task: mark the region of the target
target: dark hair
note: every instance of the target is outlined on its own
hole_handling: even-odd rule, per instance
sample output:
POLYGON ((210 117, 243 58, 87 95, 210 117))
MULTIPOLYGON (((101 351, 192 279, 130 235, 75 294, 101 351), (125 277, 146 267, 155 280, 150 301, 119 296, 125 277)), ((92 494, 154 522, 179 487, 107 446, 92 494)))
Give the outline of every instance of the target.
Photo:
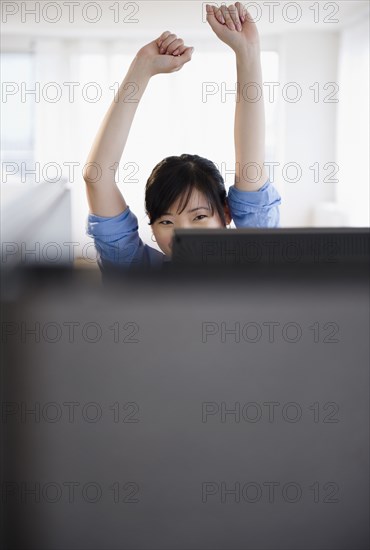
POLYGON ((223 223, 226 227, 224 208, 226 204, 226 191, 223 177, 213 162, 197 155, 183 154, 179 156, 168 156, 155 166, 147 181, 145 191, 145 204, 146 212, 150 220, 149 225, 151 225, 166 212, 168 212, 171 206, 178 198, 183 197, 179 204, 180 214, 186 207, 194 188, 204 194, 208 201, 208 205, 214 215, 215 208, 223 223))

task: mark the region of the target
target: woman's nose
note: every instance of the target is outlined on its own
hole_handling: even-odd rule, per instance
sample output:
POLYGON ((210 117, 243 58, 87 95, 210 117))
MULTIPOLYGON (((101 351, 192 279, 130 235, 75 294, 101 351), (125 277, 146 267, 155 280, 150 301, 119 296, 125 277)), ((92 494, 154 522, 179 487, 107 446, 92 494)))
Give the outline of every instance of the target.
POLYGON ((182 220, 184 221, 178 221, 175 227, 175 229, 184 229, 191 228, 192 226, 190 222, 186 220, 182 220))

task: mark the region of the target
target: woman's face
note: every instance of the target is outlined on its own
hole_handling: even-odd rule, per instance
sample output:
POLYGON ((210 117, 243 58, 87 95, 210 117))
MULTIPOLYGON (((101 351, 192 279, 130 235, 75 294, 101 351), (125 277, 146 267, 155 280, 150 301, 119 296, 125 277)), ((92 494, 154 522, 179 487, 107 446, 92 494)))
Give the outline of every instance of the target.
MULTIPOLYGON (((187 206, 180 215, 177 213, 180 203, 181 197, 171 206, 169 211, 156 220, 152 226, 152 230, 158 245, 167 257, 171 257, 172 253, 172 238, 175 229, 183 229, 192 228, 196 229, 207 228, 223 228, 224 226, 217 212, 212 215, 212 211, 209 209, 206 197, 196 189, 194 189, 187 206)), ((229 212, 228 206, 225 206, 225 214, 226 224, 230 224, 231 218, 229 212)))

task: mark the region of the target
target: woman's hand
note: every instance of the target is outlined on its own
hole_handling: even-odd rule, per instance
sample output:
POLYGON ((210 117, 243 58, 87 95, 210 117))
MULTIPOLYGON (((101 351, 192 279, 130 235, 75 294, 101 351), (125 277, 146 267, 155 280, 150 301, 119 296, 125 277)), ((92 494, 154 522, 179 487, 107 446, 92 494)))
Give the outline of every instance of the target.
POLYGON ((184 64, 190 61, 194 48, 185 46, 184 41, 168 31, 164 31, 158 39, 154 40, 143 47, 139 50, 136 56, 136 60, 145 72, 150 76, 157 74, 174 72, 180 70, 184 64))
POLYGON ((249 13, 239 1, 227 7, 223 5, 219 8, 206 4, 207 20, 212 29, 219 38, 233 49, 236 54, 255 50, 259 48, 259 36, 257 28, 249 13))

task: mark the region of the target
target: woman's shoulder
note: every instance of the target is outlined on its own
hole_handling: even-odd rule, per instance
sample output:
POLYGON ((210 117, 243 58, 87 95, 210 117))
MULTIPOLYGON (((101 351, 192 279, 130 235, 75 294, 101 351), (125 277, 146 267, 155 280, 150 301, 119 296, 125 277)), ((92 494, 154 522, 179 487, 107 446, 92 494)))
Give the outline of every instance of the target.
POLYGON ((87 233, 92 236, 104 236, 116 231, 123 232, 137 230, 138 228, 138 221, 136 215, 131 210, 127 204, 127 207, 120 213, 114 216, 104 216, 89 212, 87 219, 87 233))
POLYGON ((231 216, 237 228, 242 227, 277 227, 279 224, 279 206, 281 203, 281 195, 268 179, 263 186, 258 191, 247 191, 239 189, 233 184, 229 189, 227 198, 231 216))

